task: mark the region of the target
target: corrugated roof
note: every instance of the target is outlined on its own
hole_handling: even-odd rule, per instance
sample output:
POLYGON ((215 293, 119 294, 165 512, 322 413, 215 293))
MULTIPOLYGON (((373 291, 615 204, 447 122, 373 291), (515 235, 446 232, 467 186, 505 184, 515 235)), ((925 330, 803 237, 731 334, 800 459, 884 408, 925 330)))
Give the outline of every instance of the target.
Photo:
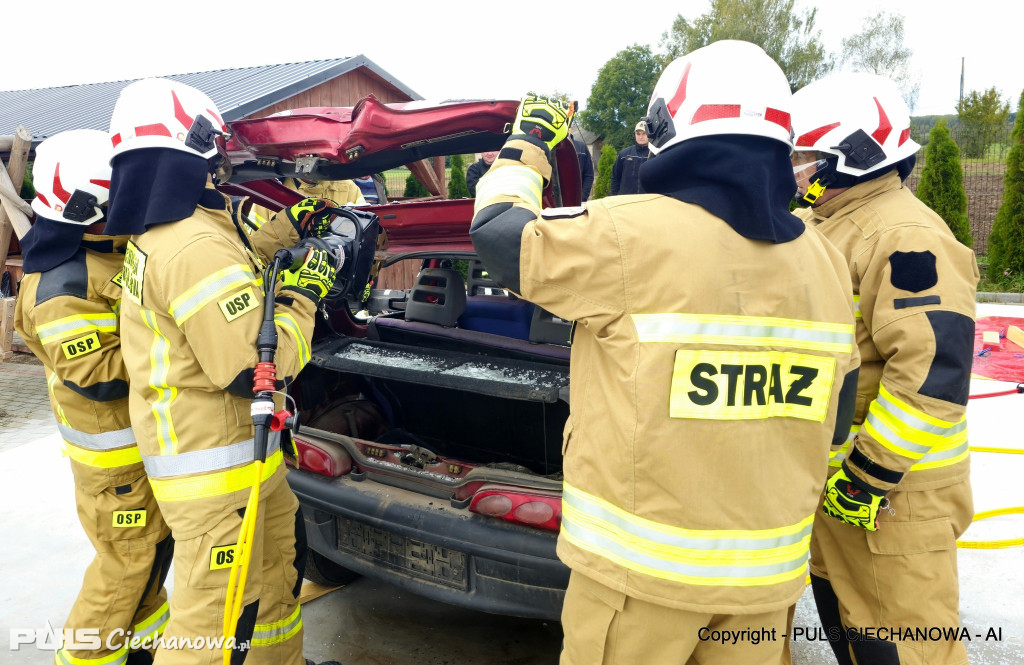
MULTIPOLYGON (((365 67, 413 99, 423 98, 363 55, 353 57, 169 75, 164 77, 190 85, 203 91, 214 101, 226 121, 242 118, 359 67, 365 67)), ((112 111, 121 89, 138 79, 16 91, 0 91, 0 135, 11 135, 19 124, 24 124, 32 131, 35 143, 62 131, 73 129, 94 129, 107 131, 112 111)))

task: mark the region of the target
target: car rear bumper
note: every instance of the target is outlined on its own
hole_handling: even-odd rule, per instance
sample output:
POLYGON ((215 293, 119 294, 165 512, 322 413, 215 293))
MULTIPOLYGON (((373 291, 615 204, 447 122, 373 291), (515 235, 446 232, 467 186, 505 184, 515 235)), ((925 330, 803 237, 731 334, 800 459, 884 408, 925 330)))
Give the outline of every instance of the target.
POLYGON ((523 617, 558 620, 570 571, 555 555, 556 534, 478 515, 450 505, 448 501, 367 480, 357 481, 350 476, 328 478, 304 471, 290 471, 288 481, 302 505, 310 548, 344 567, 438 601, 487 612, 523 617))

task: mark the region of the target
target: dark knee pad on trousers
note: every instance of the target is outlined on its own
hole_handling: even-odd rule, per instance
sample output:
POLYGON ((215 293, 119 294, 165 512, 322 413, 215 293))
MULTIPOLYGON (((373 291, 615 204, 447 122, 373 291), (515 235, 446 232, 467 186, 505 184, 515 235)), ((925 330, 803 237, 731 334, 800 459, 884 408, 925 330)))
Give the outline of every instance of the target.
POLYGON ((870 641, 857 641, 852 643, 852 649, 858 665, 899 665, 900 661, 896 644, 886 640, 872 640, 870 641))
POLYGON ((152 665, 153 661, 153 656, 149 651, 143 650, 130 652, 125 662, 126 665, 152 665))
POLYGON ((849 645, 840 615, 837 596, 829 580, 813 575, 810 575, 812 589, 819 618, 825 630, 829 640, 829 644, 834 653, 839 665, 854 665, 849 650, 849 645))
POLYGON ((304 577, 304 570, 308 553, 308 548, 307 537, 301 504, 296 511, 295 518, 295 553, 294 566, 297 572, 297 578, 296 583, 293 589, 293 595, 296 599, 299 597, 304 577))
POLYGON ((259 600, 257 600, 244 607, 239 617, 235 632, 235 646, 231 655, 230 665, 242 665, 250 649, 252 637, 254 632, 258 612, 259 600))

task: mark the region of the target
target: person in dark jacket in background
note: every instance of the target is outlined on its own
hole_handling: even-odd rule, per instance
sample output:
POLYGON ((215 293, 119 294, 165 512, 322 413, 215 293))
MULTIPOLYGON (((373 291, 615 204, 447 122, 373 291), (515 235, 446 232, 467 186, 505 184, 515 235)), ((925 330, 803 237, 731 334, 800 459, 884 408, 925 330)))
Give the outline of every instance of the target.
POLYGON ((489 169, 491 165, 495 160, 499 151, 487 151, 481 153, 481 158, 469 166, 466 172, 466 179, 469 192, 471 196, 476 197, 476 185, 479 180, 489 169))
POLYGON ((635 136, 636 144, 619 152, 613 167, 611 179, 611 195, 644 193, 639 176, 641 165, 646 162, 650 155, 648 144, 647 128, 645 122, 641 120, 635 127, 635 136))
POLYGON ((579 162, 582 181, 582 200, 585 201, 589 199, 591 192, 594 179, 594 175, 593 162, 589 150, 583 141, 575 137, 571 137, 572 142, 577 154, 579 162))

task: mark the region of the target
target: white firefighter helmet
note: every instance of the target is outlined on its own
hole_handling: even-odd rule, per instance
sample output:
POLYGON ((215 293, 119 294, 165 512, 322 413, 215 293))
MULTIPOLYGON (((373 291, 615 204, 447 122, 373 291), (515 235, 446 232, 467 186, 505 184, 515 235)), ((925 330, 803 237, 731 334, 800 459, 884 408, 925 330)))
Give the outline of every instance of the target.
POLYGON ((792 117, 794 133, 794 147, 796 151, 815 151, 834 165, 835 171, 857 177, 888 168, 916 153, 921 147, 910 138, 910 118, 909 111, 895 83, 886 77, 864 73, 841 73, 828 76, 806 86, 793 95, 792 117), (837 159, 828 159, 833 154, 837 159))
POLYGON ((686 140, 703 136, 730 134, 761 136, 780 141, 791 147, 790 116, 789 112, 791 93, 786 76, 775 62, 758 46, 748 42, 723 39, 674 60, 664 71, 655 86, 645 120, 651 149, 653 154, 686 140))
POLYGON ((122 90, 114 108, 110 123, 110 140, 113 146, 112 159, 123 152, 145 148, 168 148, 192 153, 208 159, 218 154, 218 139, 227 133, 227 129, 216 106, 206 94, 186 84, 166 79, 150 78, 131 83, 122 90))
POLYGON ((109 135, 105 132, 87 129, 65 131, 46 139, 37 147, 33 171, 33 181, 36 191, 36 196, 31 205, 37 215, 54 221, 76 225, 87 226, 100 220, 104 214, 101 208, 109 198, 111 171, 109 160, 111 148, 109 135))

